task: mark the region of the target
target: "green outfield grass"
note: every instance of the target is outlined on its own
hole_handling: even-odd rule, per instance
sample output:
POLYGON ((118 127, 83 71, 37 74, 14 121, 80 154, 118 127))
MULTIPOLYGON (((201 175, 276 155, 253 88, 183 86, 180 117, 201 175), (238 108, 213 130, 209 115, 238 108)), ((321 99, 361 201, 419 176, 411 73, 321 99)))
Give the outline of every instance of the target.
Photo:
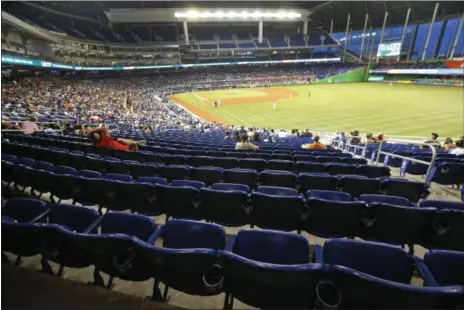
POLYGON ((455 87, 427 86, 394 84, 391 88, 388 84, 360 83, 346 84, 330 84, 276 87, 271 90, 278 92, 295 91, 293 95, 277 101, 277 109, 273 110, 271 96, 260 89, 241 89, 199 92, 194 94, 190 93, 176 95, 176 97, 192 104, 211 116, 235 125, 240 125, 289 129, 293 128, 332 131, 347 131, 358 130, 363 133, 369 132, 376 133, 381 131, 388 135, 419 136, 427 136, 432 132, 438 132, 441 137, 456 137, 464 134, 464 88, 455 87), (217 109, 205 100, 202 103, 201 98, 213 101, 219 98, 223 101, 234 99, 234 103, 224 103, 217 109), (256 102, 260 95, 265 102, 256 102), (236 103, 243 97, 243 103, 236 103), (246 98, 254 102, 246 103, 246 98))

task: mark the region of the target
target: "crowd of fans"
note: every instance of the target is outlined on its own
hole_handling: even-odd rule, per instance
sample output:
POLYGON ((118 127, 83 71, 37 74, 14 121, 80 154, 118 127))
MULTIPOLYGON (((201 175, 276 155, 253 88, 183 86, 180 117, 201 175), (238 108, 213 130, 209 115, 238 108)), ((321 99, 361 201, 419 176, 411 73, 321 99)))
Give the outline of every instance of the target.
MULTIPOLYGON (((251 67, 250 72, 239 70, 228 72, 213 70, 202 71, 201 75, 190 72, 183 72, 167 75, 158 75, 154 77, 125 77, 99 80, 91 79, 27 78, 2 84, 2 129, 20 129, 25 134, 32 134, 37 131, 42 130, 50 134, 56 134, 60 127, 57 123, 61 124, 61 130, 66 133, 87 134, 95 144, 104 147, 115 147, 104 136, 110 137, 108 129, 95 131, 95 127, 104 124, 106 128, 119 125, 130 126, 133 131, 149 134, 168 128, 181 128, 185 130, 197 130, 202 132, 217 131, 224 132, 224 138, 236 141, 236 150, 247 150, 254 151, 260 148, 253 144, 257 142, 275 143, 278 139, 294 137, 306 137, 310 143, 303 144, 301 148, 314 149, 330 148, 329 141, 323 141, 308 130, 277 130, 269 128, 247 128, 207 122, 192 115, 182 107, 169 100, 167 96, 172 93, 195 90, 198 84, 207 87, 218 81, 224 81, 218 84, 223 88, 234 86, 234 81, 244 84, 250 78, 250 87, 259 79, 270 81, 278 77, 285 78, 312 73, 297 68, 289 70, 257 70, 251 67)), ((338 131, 332 141, 368 144, 387 140, 383 133, 361 135, 356 129, 348 134, 338 131)), ((457 155, 464 155, 464 137, 454 143, 449 137, 442 146, 438 141, 438 134, 433 133, 427 142, 457 155)), ((117 141, 133 149, 133 143, 126 141, 117 141)))

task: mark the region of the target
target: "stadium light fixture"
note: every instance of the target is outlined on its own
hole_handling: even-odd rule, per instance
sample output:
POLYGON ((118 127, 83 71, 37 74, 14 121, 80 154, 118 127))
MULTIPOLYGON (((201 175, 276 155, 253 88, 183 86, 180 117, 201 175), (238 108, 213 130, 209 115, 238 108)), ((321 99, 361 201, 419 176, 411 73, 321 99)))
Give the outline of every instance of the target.
POLYGON ((301 18, 301 13, 293 11, 287 11, 283 10, 275 11, 261 11, 257 10, 253 11, 249 11, 243 10, 239 12, 239 11, 232 10, 225 12, 223 10, 211 11, 204 11, 188 10, 174 13, 175 18, 190 19, 235 19, 239 18, 244 19, 254 19, 254 20, 263 18, 267 19, 292 20, 301 18))

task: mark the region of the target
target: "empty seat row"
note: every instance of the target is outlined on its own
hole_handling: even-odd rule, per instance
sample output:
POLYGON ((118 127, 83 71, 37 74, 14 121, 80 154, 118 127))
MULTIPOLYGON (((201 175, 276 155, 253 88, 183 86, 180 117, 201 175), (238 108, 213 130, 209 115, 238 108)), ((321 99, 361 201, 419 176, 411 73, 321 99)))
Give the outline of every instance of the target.
POLYGON ((111 288, 115 278, 135 282, 153 279, 153 299, 166 301, 170 288, 192 295, 209 296, 225 293, 225 309, 232 309, 234 298, 257 308, 318 308, 322 307, 341 308, 457 308, 464 303, 464 256, 462 252, 438 250, 429 251, 422 260, 398 247, 380 243, 338 239, 327 240, 323 246, 314 246, 313 252, 307 239, 300 235, 268 230, 241 230, 226 241, 225 231, 217 224, 175 219, 157 227, 151 219, 142 215, 114 212, 99 216, 94 210, 70 205, 46 205, 42 202, 24 199, 7 201, 2 210, 2 250, 17 255, 16 264, 20 264, 21 258, 40 254, 43 272, 54 273, 50 266, 50 261, 60 265, 58 272, 59 277, 65 268, 82 268, 94 266, 94 284, 111 288), (420 287, 411 284, 412 277, 417 271, 424 280, 420 287), (106 284, 100 273, 110 275, 106 284), (159 282, 165 283, 165 290, 161 294, 159 282))
MULTIPOLYGON (((69 158, 80 171, 93 171, 104 173, 126 174, 127 177, 139 178, 145 176, 149 177, 158 176, 165 178, 169 181, 176 180, 186 180, 190 179, 203 182, 208 185, 221 182, 245 184, 254 189, 258 186, 265 185, 295 188, 302 192, 309 189, 338 190, 349 192, 353 196, 357 197, 362 194, 382 194, 403 196, 414 202, 427 197, 429 193, 427 184, 420 182, 415 182, 404 179, 380 178, 367 178, 377 172, 377 167, 362 165, 356 166, 354 170, 358 175, 341 174, 346 170, 336 170, 337 166, 329 164, 323 167, 339 176, 334 176, 327 173, 299 173, 298 175, 288 171, 276 170, 264 170, 259 173, 253 169, 234 168, 225 170, 217 167, 200 167, 196 168, 180 165, 167 166, 154 164, 141 164, 129 162, 122 162, 97 158, 73 156, 69 153, 69 158), (75 163, 82 160, 83 162, 75 163)), ((3 181, 14 182, 20 185, 28 182, 26 178, 30 176, 32 172, 28 170, 23 177, 17 170, 22 168, 17 166, 26 166, 38 170, 48 171, 55 174, 75 174, 77 169, 67 166, 54 166, 49 162, 38 161, 25 157, 18 158, 8 154, 3 156, 2 166, 4 170, 3 181)), ((38 182, 38 186, 43 188, 44 182, 38 182)))
MULTIPOLYGON (((305 162, 296 162, 281 160, 270 160, 246 158, 241 159, 237 158, 217 158, 197 156, 195 157, 189 157, 178 155, 156 154, 144 154, 146 161, 127 160, 114 157, 101 157, 95 154, 87 154, 77 151, 73 151, 69 152, 61 150, 29 146, 23 146, 5 143, 1 143, 4 148, 4 153, 19 156, 31 157, 38 160, 52 162, 58 165, 72 166, 78 169, 86 169, 117 173, 144 173, 145 170, 139 167, 141 163, 145 163, 149 165, 190 165, 196 167, 203 167, 214 166, 226 169, 237 168, 252 169, 260 171, 268 169, 275 170, 282 170, 294 172, 327 173, 335 175, 338 174, 358 174, 373 178, 390 176, 390 169, 387 167, 379 167, 361 164, 333 163, 305 162)), ((135 152, 125 152, 121 155, 128 155, 135 152)))
MULTIPOLYGON (((106 208, 112 210, 127 210, 152 215, 165 214, 169 217, 215 220, 225 225, 234 226, 249 224, 261 227, 288 230, 305 230, 314 234, 332 234, 346 236, 361 236, 365 234, 363 226, 366 222, 373 223, 378 219, 366 211, 365 195, 361 195, 360 201, 352 201, 351 195, 346 192, 309 190, 303 198, 296 189, 270 186, 261 186, 249 197, 250 188, 243 184, 217 183, 206 189, 205 183, 198 181, 175 180, 168 185, 166 179, 154 177, 142 177, 133 182, 131 176, 118 174, 108 174, 102 177, 100 173, 93 171, 66 171, 66 167, 56 167, 49 171, 35 169, 27 166, 2 162, 3 180, 15 182, 15 185, 31 186, 33 193, 39 192, 38 198, 44 193, 50 192, 52 198, 69 199, 85 205, 98 205, 101 209, 106 208), (218 209, 221 205, 225 209, 218 209)), ((406 220, 404 227, 413 231, 413 227, 419 227, 415 233, 416 242, 423 244, 428 237, 423 237, 429 233, 434 233, 438 227, 448 227, 448 219, 434 222, 433 230, 430 221, 437 216, 436 207, 428 213, 424 210, 417 210, 406 198, 398 197, 394 202, 385 197, 374 200, 389 205, 407 207, 398 211, 400 215, 387 225, 394 225, 406 220)), ((411 194, 413 182, 386 179, 382 184, 387 194, 401 193, 406 196, 411 194)), ((322 185, 337 179, 329 175, 300 175, 304 185, 310 187, 316 184, 322 185)), ((359 178, 342 177, 338 182, 352 186, 359 178)), ((453 211, 446 218, 457 213, 453 211)), ((454 220, 461 221, 458 215, 454 220)), ((398 232, 401 239, 403 232, 398 232)), ((453 224, 452 234, 455 229, 453 224)))
MULTIPOLYGON (((177 143, 151 142, 148 140, 148 144, 140 146, 141 150, 170 153, 174 155, 186 155, 201 156, 212 155, 208 153, 214 153, 218 152, 222 154, 227 153, 236 154, 243 157, 246 152, 235 150, 235 142, 232 142, 227 145, 217 144, 212 144, 206 145, 200 142, 185 141, 177 143)), ((76 148, 82 145, 86 145, 90 146, 88 138, 68 136, 48 136, 40 137, 16 135, 6 135, 6 137, 12 141, 17 141, 45 146, 64 147, 76 148)), ((301 150, 300 144, 295 148, 290 145, 284 145, 278 148, 274 145, 264 144, 260 146, 260 151, 252 154, 266 156, 273 154, 290 155, 313 155, 343 157, 353 157, 348 153, 343 153, 339 150, 334 149, 328 150, 301 150)), ((137 140, 137 136, 132 138, 137 140)))

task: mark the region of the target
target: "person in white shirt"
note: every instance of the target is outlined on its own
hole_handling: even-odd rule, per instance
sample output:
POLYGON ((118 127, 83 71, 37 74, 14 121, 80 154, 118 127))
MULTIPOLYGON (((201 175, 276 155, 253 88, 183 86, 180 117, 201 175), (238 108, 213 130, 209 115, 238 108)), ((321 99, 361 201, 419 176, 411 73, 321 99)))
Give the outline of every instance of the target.
POLYGON ((240 151, 258 151, 259 149, 259 147, 250 142, 248 142, 248 138, 249 138, 247 134, 243 134, 241 137, 241 141, 236 143, 235 150, 240 151))
POLYGON ((452 154, 458 156, 464 156, 464 138, 455 142, 456 147, 451 149, 449 152, 449 154, 452 154))
POLYGON ((276 101, 274 101, 273 104, 273 108, 275 111, 276 107, 276 101))
POLYGON ((285 130, 281 130, 278 134, 278 137, 281 138, 286 138, 287 136, 287 132, 285 130))

